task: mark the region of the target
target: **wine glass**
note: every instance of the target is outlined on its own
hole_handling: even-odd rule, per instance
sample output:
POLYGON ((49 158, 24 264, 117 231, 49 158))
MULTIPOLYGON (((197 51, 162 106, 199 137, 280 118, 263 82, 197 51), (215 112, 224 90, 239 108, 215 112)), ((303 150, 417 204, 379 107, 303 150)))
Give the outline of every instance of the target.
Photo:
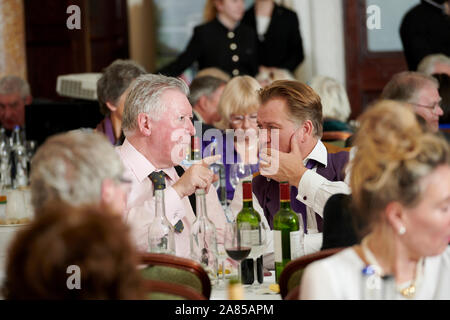
POLYGON ((252 175, 252 169, 250 164, 245 164, 241 162, 237 163, 234 163, 230 165, 230 171, 229 173, 230 177, 229 177, 231 185, 232 185, 233 189, 237 189, 236 188, 240 181, 241 181, 247 178, 252 175))
POLYGON ((252 248, 248 258, 253 258, 254 274, 254 281, 252 285, 251 285, 254 290, 258 289, 260 286, 258 279, 257 260, 265 251, 267 244, 267 238, 268 228, 266 224, 262 221, 256 226, 252 226, 252 248))
POLYGON ((246 232, 248 232, 248 228, 243 228, 243 223, 232 222, 226 224, 224 244, 225 250, 228 256, 232 259, 238 262, 238 280, 240 284, 242 282, 241 267, 241 261, 247 258, 251 251, 251 242, 249 241, 250 237, 246 236, 246 232))

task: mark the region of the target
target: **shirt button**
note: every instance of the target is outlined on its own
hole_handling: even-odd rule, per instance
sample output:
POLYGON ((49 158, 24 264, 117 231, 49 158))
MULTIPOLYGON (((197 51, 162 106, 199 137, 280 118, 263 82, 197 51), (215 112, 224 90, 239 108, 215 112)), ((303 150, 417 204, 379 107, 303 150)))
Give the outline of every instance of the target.
POLYGON ((239 56, 237 55, 233 55, 232 57, 232 61, 237 62, 239 61, 239 56))
POLYGON ((227 37, 230 39, 234 38, 235 35, 234 32, 230 32, 232 31, 228 32, 227 37))
POLYGON ((306 201, 307 200, 307 196, 304 196, 303 199, 304 200, 306 201))
POLYGON ((234 69, 232 72, 233 76, 238 76, 239 74, 239 70, 238 69, 234 69))
POLYGON ((230 44, 230 49, 234 51, 235 50, 237 49, 237 45, 235 43, 231 43, 233 44, 230 44))

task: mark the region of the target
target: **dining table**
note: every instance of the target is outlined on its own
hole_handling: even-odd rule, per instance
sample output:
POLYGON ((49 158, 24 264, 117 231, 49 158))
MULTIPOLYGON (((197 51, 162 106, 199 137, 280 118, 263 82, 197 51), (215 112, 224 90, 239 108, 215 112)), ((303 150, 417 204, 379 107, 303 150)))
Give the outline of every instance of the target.
MULTIPOLYGON (((274 271, 270 271, 270 276, 265 276, 262 284, 257 288, 255 288, 251 285, 243 285, 244 292, 243 296, 243 300, 282 300, 281 296, 279 293, 279 288, 276 284, 274 271)), ((228 292, 227 287, 228 279, 224 279, 225 283, 219 283, 219 285, 213 285, 211 293, 210 300, 228 300, 228 292)))

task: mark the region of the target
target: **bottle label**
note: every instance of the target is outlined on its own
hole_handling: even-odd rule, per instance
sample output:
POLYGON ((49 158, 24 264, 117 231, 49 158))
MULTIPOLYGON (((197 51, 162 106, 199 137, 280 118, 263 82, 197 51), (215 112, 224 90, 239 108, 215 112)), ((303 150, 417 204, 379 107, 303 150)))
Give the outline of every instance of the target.
POLYGON ((290 245, 291 253, 290 251, 291 259, 292 260, 293 260, 301 256, 302 256, 303 250, 303 233, 300 229, 299 231, 296 231, 290 232, 290 245))
POLYGON ((258 245, 260 242, 259 234, 259 230, 245 230, 245 232, 242 232, 242 239, 244 244, 247 244, 252 246, 254 245, 258 245))
POLYGON ((273 230, 274 244, 274 261, 277 262, 282 262, 282 244, 281 231, 279 230, 273 230))

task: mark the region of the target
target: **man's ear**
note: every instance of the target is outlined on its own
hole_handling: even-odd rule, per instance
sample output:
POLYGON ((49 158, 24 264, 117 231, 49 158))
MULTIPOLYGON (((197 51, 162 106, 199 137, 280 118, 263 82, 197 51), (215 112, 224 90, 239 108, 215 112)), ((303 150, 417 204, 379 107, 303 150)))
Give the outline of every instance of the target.
POLYGON ((208 108, 207 103, 207 98, 208 100, 207 96, 203 95, 202 95, 197 102, 196 110, 197 109, 201 110, 203 111, 208 108))
POLYGON ((26 105, 30 105, 32 102, 32 97, 33 96, 29 95, 24 99, 24 104, 26 105))
POLYGON ((148 114, 144 113, 139 113, 137 118, 138 126, 139 131, 145 136, 150 136, 150 135, 152 131, 152 123, 150 118, 148 114))
POLYGON ((386 207, 384 211, 387 220, 393 229, 395 233, 399 233, 402 228, 404 228, 406 223, 405 218, 406 218, 404 206, 401 203, 397 202, 390 202, 386 207))
POLYGON ((115 196, 115 184, 113 180, 108 178, 107 178, 102 181, 101 190, 101 204, 109 206, 113 201, 115 196))
POLYGON ((306 142, 306 138, 313 135, 314 129, 312 122, 310 120, 306 120, 298 129, 297 128, 295 134, 299 135, 297 137, 299 142, 304 143, 306 142))
POLYGON ((110 102, 108 101, 107 100, 106 105, 111 112, 115 112, 117 109, 117 107, 110 102))

